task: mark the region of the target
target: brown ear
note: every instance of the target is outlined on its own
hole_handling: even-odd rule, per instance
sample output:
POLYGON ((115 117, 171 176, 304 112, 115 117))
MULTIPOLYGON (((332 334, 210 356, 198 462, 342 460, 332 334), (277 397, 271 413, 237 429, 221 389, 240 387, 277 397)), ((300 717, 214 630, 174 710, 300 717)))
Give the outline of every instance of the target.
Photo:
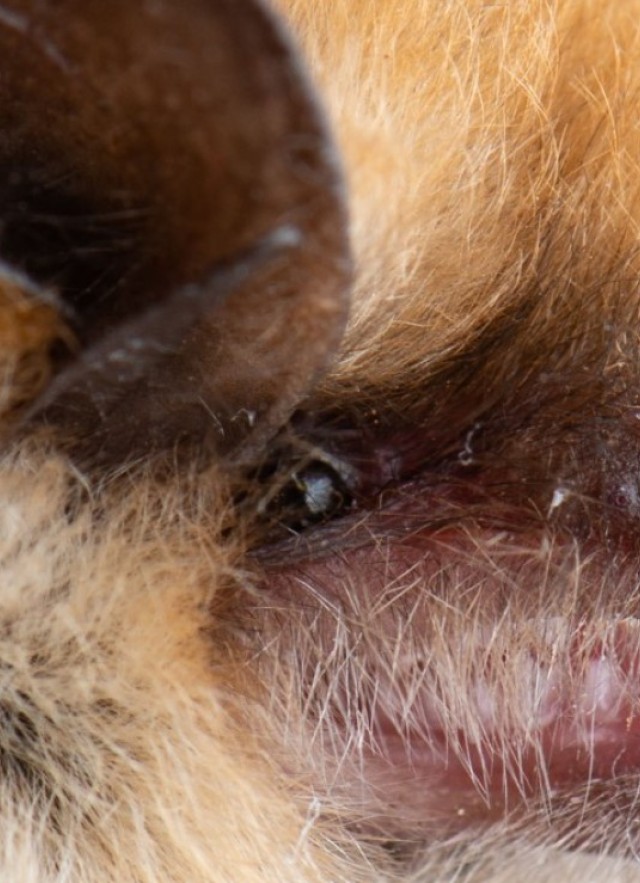
POLYGON ((90 459, 114 461, 187 442, 238 459, 250 456, 283 422, 336 350, 345 319, 350 267, 342 189, 336 153, 299 62, 278 25, 257 0, 16 0, 0 9, 0 256, 42 285, 55 289, 72 313, 79 351, 61 360, 55 379, 29 410, 28 421, 45 420, 90 459))

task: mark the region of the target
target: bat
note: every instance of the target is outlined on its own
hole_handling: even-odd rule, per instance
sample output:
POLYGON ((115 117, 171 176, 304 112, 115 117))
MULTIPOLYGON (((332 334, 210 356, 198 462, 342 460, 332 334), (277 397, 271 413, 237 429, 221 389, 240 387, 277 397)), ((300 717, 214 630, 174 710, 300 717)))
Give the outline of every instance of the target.
POLYGON ((639 338, 638 4, 583 0, 487 3, 483 0, 184 0, 12 0, 0 6, 0 402, 3 451, 0 463, 0 869, 8 881, 457 881, 636 880, 640 770, 640 643, 637 550, 640 510, 639 338))

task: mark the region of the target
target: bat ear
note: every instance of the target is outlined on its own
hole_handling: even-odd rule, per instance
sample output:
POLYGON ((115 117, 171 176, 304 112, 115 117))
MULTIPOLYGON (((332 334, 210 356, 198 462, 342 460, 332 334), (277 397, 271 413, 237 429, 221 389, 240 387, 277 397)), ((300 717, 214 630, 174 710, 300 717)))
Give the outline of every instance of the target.
POLYGON ((111 464, 184 445, 238 461, 252 457, 287 418, 335 353, 344 326, 351 267, 341 178, 334 146, 298 58, 273 16, 254 0, 16 0, 0 10, 0 53, 3 59, 0 97, 0 258, 43 288, 54 290, 69 316, 78 347, 58 356, 52 381, 28 409, 23 425, 46 421, 82 458, 111 464))

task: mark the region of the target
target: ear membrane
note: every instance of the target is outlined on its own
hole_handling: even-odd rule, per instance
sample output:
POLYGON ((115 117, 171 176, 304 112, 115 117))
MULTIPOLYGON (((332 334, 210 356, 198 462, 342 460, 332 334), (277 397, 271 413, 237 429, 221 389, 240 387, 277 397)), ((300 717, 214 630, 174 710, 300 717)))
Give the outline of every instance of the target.
POLYGON ((342 184, 334 147, 300 63, 273 16, 256 0, 14 0, 0 10, 0 258, 39 286, 55 293, 69 315, 77 347, 56 354, 53 380, 28 409, 24 426, 45 422, 83 457, 98 462, 122 461, 182 444, 236 460, 250 458, 288 417, 337 349, 345 320, 350 271, 342 184))

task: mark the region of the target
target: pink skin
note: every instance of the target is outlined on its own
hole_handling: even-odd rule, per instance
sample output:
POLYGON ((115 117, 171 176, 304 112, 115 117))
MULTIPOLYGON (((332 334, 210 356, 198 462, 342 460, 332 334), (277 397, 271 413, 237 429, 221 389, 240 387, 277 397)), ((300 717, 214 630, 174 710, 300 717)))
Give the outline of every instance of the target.
MULTIPOLYGON (((439 596, 464 615, 467 599, 456 596, 456 588, 481 575, 482 588, 467 594, 482 610, 475 620, 470 653, 462 628, 432 634, 423 609, 413 626, 427 652, 437 638, 454 668, 463 648, 468 651, 458 677, 466 710, 458 717, 459 725, 442 715, 452 691, 439 694, 438 675, 428 675, 411 697, 411 719, 396 711, 407 704, 407 680, 402 685, 402 664, 395 679, 370 665, 379 688, 368 712, 371 730, 360 759, 365 781, 406 819, 439 821, 453 828, 472 819, 494 819, 535 799, 544 799, 563 789, 600 783, 640 769, 640 622, 623 609, 594 622, 594 608, 581 610, 569 599, 566 616, 560 607, 546 613, 538 591, 543 571, 555 570, 548 592, 570 582, 575 547, 569 539, 556 539, 552 553, 537 555, 543 533, 509 534, 471 524, 468 530, 453 526, 436 532, 422 528, 391 540, 379 526, 398 526, 397 518, 386 511, 367 520, 344 519, 340 541, 334 536, 323 554, 314 554, 310 543, 308 558, 299 548, 291 564, 269 574, 270 591, 295 601, 307 595, 340 606, 340 588, 348 585, 352 598, 376 599, 392 584, 414 583, 410 592, 439 596), (513 655, 494 642, 496 633, 508 638, 515 625, 497 625, 515 598, 521 615, 509 622, 524 623, 531 633, 530 647, 519 636, 513 655), (501 677, 506 671, 511 686, 507 695, 501 677)), ((601 583, 602 571, 596 562, 582 563, 581 589, 601 583)), ((403 508, 404 523, 420 522, 418 506, 403 508)), ((331 621, 325 637, 319 632, 319 642, 331 646, 331 621)), ((350 723, 340 711, 340 725, 349 728, 350 723)), ((386 613, 377 622, 383 631, 386 613)))
POLYGON ((421 734, 412 734, 410 751, 406 747, 406 740, 389 720, 379 722, 384 752, 377 763, 379 776, 385 769, 390 778, 393 767, 408 764, 429 795, 422 808, 431 815, 438 810, 446 817, 461 810, 479 815, 490 815, 507 807, 513 810, 520 801, 533 797, 543 789, 550 792, 579 784, 611 779, 640 769, 640 687, 637 625, 622 622, 614 627, 615 649, 606 651, 595 643, 574 674, 537 667, 542 676, 537 678, 537 703, 530 722, 531 746, 523 745, 522 733, 500 731, 500 696, 485 683, 477 682, 469 691, 476 700, 476 711, 483 737, 473 745, 465 733, 458 731, 455 736, 464 747, 464 760, 448 747, 449 736, 437 719, 437 713, 430 714, 428 696, 421 697, 427 706, 425 716, 433 718, 428 740, 421 734), (518 779, 507 773, 503 755, 511 740, 514 751, 518 744, 518 779), (635 647, 632 655, 626 651, 626 645, 635 647))

